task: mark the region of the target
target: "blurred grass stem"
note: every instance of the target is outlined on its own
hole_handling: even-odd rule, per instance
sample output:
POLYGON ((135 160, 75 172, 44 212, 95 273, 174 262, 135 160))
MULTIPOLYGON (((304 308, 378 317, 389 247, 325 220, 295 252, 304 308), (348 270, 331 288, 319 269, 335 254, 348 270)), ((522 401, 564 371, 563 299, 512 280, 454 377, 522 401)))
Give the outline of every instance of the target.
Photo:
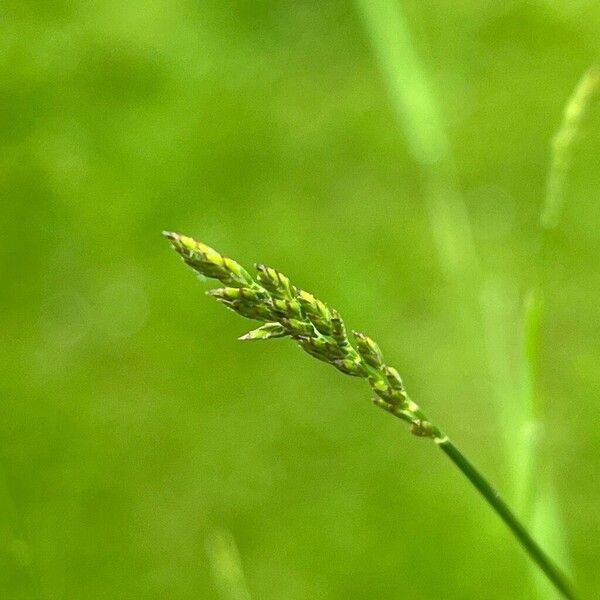
MULTIPOLYGON (((545 435, 545 429, 543 425, 545 408, 540 386, 540 358, 541 331, 544 315, 544 294, 550 235, 559 225, 565 201, 565 189, 575 146, 582 133, 586 117, 600 90, 600 67, 594 65, 584 73, 566 104, 562 122, 552 141, 545 199, 541 212, 538 247, 535 263, 534 281, 525 301, 523 336, 523 405, 527 413, 522 428, 523 438, 521 443, 525 468, 521 473, 520 488, 523 494, 523 507, 539 537, 545 537, 546 544, 556 554, 561 554, 561 562, 567 563, 566 543, 564 539, 564 527, 558 508, 557 496, 549 464, 543 464, 541 450, 545 435), (535 475, 543 472, 541 478, 535 475)), ((540 598, 546 598, 549 592, 543 582, 537 581, 540 598)))
POLYGON ((382 0, 375 2, 368 0, 356 0, 357 7, 362 16, 391 97, 394 110, 405 134, 410 152, 424 173, 426 206, 436 245, 438 260, 447 278, 452 280, 461 279, 476 272, 478 265, 472 230, 465 203, 458 186, 455 166, 438 105, 424 68, 419 58, 407 23, 400 4, 394 0, 382 0))
POLYGON ((543 231, 558 227, 564 200, 564 189, 569 169, 571 164, 574 145, 580 134, 585 117, 597 96, 600 88, 600 66, 594 65, 587 70, 582 77, 565 107, 562 124, 552 140, 551 163, 548 174, 546 195, 540 222, 543 231))

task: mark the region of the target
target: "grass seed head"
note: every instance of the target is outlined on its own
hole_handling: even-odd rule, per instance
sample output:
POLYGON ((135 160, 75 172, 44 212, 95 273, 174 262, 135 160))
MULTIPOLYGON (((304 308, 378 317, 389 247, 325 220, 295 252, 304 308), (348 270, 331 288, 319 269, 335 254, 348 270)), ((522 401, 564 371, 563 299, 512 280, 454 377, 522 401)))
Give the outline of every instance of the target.
POLYGON ((326 362, 345 374, 366 379, 376 396, 375 404, 411 423, 413 433, 419 436, 434 437, 435 431, 424 417, 418 406, 409 400, 400 376, 394 368, 386 365, 380 348, 371 338, 360 332, 353 332, 356 347, 349 341, 343 320, 337 311, 331 308, 312 294, 292 285, 287 276, 265 265, 256 265, 257 274, 256 281, 239 264, 206 245, 191 238, 167 231, 165 235, 186 263, 198 273, 220 280, 226 287, 209 290, 209 294, 228 308, 244 317, 260 321, 264 324, 240 337, 241 340, 261 340, 288 336, 292 338, 304 351, 321 361, 326 362))
POLYGON ((574 598, 562 576, 498 496, 496 492, 441 431, 428 420, 418 405, 411 401, 405 392, 401 377, 395 369, 386 365, 378 345, 365 334, 353 331, 356 348, 348 340, 343 322, 338 313, 310 294, 293 286, 285 275, 263 265, 257 265, 257 282, 236 262, 223 256, 213 249, 188 237, 166 232, 166 236, 187 264, 203 275, 220 280, 226 287, 212 290, 208 293, 232 310, 243 316, 265 322, 261 326, 241 336, 240 340, 256 340, 289 336, 307 353, 346 374, 366 379, 374 392, 373 404, 410 424, 412 433, 416 436, 433 439, 463 472, 510 527, 527 550, 566 598, 574 598))

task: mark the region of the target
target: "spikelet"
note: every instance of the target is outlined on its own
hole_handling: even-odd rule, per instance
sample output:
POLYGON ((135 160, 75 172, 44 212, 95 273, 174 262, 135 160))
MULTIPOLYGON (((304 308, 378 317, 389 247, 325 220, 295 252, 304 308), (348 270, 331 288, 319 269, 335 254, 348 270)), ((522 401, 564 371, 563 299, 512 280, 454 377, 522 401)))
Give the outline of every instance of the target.
POLYGON ((164 231, 163 235, 170 240, 173 247, 180 255, 186 264, 203 276, 220 280, 223 284, 236 287, 248 286, 253 283, 252 276, 235 261, 222 255, 212 248, 189 237, 172 232, 164 231))

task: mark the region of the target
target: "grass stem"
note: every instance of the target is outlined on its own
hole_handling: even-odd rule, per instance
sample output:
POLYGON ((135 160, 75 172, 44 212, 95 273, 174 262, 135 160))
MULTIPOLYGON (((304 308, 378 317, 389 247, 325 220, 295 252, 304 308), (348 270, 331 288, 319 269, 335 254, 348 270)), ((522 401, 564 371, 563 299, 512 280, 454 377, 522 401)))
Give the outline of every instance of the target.
POLYGON ((471 482, 497 514, 511 530, 522 546, 537 565, 546 575, 559 592, 568 600, 575 600, 576 598, 566 577, 558 567, 548 556, 531 536, 528 531, 515 515, 499 494, 479 471, 447 437, 443 437, 436 440, 439 447, 471 482))

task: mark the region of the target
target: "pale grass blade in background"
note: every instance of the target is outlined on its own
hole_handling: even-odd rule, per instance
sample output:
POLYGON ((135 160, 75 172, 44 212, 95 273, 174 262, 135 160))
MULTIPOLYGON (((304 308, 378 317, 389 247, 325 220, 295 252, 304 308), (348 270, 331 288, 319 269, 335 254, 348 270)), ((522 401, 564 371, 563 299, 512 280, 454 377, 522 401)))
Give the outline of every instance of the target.
POLYGON ((244 574, 240 553, 232 533, 226 529, 213 529, 207 536, 205 540, 205 548, 209 561, 215 587, 218 591, 221 600, 252 600, 244 574))

